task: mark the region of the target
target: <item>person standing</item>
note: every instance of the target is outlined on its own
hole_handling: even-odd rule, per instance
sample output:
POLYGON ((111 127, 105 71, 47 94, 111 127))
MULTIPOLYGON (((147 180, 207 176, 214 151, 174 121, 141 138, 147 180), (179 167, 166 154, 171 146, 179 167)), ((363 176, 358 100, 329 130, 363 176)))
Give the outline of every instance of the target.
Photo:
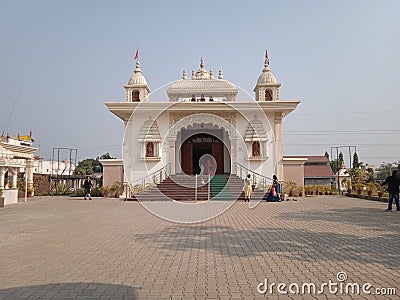
POLYGON ((399 193, 400 179, 398 176, 398 170, 392 170, 392 175, 387 177, 385 181, 380 185, 383 186, 387 184, 388 184, 389 199, 387 211, 392 211, 392 207, 393 199, 395 200, 396 208, 397 211, 400 211, 399 200, 399 193))
POLYGON ((92 200, 91 196, 90 192, 91 194, 91 190, 93 186, 93 185, 91 181, 89 176, 87 176, 87 179, 85 181, 83 187, 84 185, 85 193, 84 200, 86 200, 86 197, 89 197, 89 200, 92 200))
POLYGON ((252 175, 248 174, 244 181, 244 188, 243 188, 245 195, 245 202, 248 201, 249 203, 252 193, 252 189, 251 178, 250 180, 251 176, 252 175))
POLYGON ((281 199, 281 186, 279 181, 276 175, 273 175, 273 187, 275 190, 276 195, 274 197, 278 198, 277 199, 277 201, 280 201, 281 199))

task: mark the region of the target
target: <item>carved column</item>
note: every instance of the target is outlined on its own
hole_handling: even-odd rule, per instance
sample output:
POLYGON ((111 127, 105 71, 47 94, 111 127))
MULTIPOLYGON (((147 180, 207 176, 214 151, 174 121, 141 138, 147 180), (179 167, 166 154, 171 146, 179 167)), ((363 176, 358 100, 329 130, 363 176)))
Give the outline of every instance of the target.
POLYGON ((26 162, 26 167, 25 171, 26 175, 27 185, 28 190, 31 190, 32 192, 32 196, 34 196, 33 185, 33 172, 34 160, 32 159, 27 159, 26 162))
POLYGON ((170 171, 171 175, 175 175, 176 173, 176 158, 175 160, 176 155, 175 150, 176 152, 175 145, 175 140, 171 139, 169 139, 169 159, 168 163, 170 164, 170 171))
POLYGON ((276 161, 276 174, 278 178, 278 179, 282 180, 284 179, 283 168, 283 163, 282 142, 282 115, 280 112, 276 112, 274 118, 274 131, 275 141, 276 161))
POLYGON ((231 174, 236 174, 237 168, 236 161, 237 163, 237 139, 230 139, 230 147, 231 165, 231 174))
POLYGON ((7 168, 5 167, 0 167, 0 190, 3 190, 4 188, 5 173, 7 172, 7 168))
POLYGON ((12 176, 12 189, 16 189, 17 187, 17 180, 18 168, 10 168, 10 169, 12 176))

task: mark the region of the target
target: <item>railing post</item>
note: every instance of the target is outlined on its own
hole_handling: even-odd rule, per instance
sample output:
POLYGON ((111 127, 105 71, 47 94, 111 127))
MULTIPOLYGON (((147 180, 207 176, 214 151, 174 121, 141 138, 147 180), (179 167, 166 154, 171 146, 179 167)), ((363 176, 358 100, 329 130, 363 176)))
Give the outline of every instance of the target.
POLYGON ((197 203, 197 180, 198 176, 196 173, 195 178, 195 200, 197 203))
POLYGON ((208 174, 208 202, 210 199, 210 184, 211 186, 210 178, 210 174, 208 174))

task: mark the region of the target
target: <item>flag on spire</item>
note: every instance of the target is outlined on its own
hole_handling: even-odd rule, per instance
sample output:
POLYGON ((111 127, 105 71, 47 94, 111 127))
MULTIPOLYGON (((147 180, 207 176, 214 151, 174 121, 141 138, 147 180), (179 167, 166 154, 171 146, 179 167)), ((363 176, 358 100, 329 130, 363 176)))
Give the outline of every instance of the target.
POLYGON ((138 47, 137 47, 134 59, 135 60, 139 59, 138 58, 138 47))
POLYGON ((269 63, 268 51, 266 48, 266 53, 265 58, 269 66, 270 61, 269 63))

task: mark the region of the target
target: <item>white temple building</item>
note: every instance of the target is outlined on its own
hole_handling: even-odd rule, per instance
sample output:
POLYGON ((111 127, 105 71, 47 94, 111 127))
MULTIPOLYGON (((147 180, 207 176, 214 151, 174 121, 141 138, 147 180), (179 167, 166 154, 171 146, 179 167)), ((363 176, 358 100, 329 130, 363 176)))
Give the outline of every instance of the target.
POLYGON ((282 122, 285 116, 295 110, 300 101, 296 100, 279 100, 280 84, 272 73, 267 59, 254 87, 255 96, 253 101, 243 101, 237 99, 238 89, 234 84, 224 79, 220 69, 215 79, 212 69, 207 71, 201 58, 200 68, 192 73, 190 79, 184 70, 181 79, 171 84, 167 89, 166 98, 155 102, 148 99, 151 91, 142 72, 140 62, 136 61, 136 69, 125 87, 126 99, 122 102, 105 102, 107 108, 124 122, 123 166, 124 164, 125 181, 133 183, 167 166, 171 174, 227 174, 236 173, 238 166, 268 177, 274 174, 283 180, 282 131, 282 122))

